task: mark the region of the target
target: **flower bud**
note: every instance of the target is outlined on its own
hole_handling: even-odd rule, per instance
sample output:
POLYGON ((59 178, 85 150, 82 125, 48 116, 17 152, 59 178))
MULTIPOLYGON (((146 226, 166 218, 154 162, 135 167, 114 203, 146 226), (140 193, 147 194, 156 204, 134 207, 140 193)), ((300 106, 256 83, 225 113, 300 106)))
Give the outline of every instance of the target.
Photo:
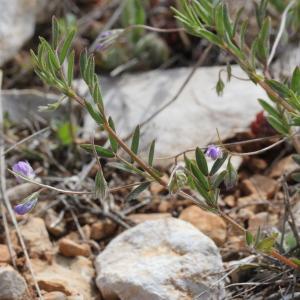
POLYGON ((23 215, 31 211, 35 206, 37 204, 38 198, 39 193, 37 192, 31 195, 23 200, 23 202, 15 206, 14 207, 14 211, 19 215, 23 215))
MULTIPOLYGON (((35 177, 35 173, 31 166, 28 162, 29 161, 19 161, 19 162, 13 165, 12 169, 15 173, 19 174, 24 177, 26 177, 30 179, 32 179, 35 177)), ((22 179, 16 176, 18 181, 21 182, 22 180, 22 179)))

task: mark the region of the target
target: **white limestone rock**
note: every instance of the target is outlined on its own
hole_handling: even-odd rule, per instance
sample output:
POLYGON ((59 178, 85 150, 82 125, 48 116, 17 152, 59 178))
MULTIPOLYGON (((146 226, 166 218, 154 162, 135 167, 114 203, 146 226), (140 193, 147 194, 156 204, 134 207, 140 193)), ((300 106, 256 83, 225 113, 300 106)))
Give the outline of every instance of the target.
POLYGON ((222 275, 223 267, 219 251, 213 241, 190 224, 184 221, 173 218, 167 218, 158 220, 146 221, 124 232, 114 239, 98 257, 95 262, 97 274, 96 284, 106 300, 113 300, 117 299, 126 300, 189 300, 196 299, 201 300, 216 299, 222 299, 224 292, 223 281, 218 281, 222 275))
POLYGON ((41 11, 46 2, 45 0, 0 0, 0 66, 2 65, 11 58, 15 56, 19 50, 29 38, 31 38, 34 32, 36 17, 37 13, 41 11))

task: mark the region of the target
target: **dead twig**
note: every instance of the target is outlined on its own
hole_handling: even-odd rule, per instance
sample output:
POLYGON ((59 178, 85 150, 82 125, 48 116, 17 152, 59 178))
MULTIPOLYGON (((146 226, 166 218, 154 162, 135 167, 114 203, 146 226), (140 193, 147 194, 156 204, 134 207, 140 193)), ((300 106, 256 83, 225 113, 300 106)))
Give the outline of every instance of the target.
POLYGON ((40 130, 21 140, 8 148, 4 151, 3 155, 5 155, 22 144, 34 138, 43 133, 47 132, 50 128, 51 127, 47 127, 45 128, 40 130))

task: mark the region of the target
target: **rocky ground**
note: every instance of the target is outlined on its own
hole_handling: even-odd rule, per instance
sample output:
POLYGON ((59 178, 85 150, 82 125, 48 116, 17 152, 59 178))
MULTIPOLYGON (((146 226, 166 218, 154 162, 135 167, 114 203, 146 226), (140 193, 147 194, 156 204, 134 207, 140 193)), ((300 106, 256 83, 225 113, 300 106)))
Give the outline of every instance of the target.
MULTIPOLYGON (((276 261, 254 254, 245 246, 244 236, 237 232, 220 217, 212 213, 204 211, 186 199, 179 199, 167 194, 158 184, 152 183, 149 190, 142 193, 138 198, 127 203, 125 199, 132 188, 125 188, 112 195, 109 212, 104 212, 97 201, 90 196, 68 196, 49 191, 43 194, 35 210, 23 217, 18 216, 18 221, 37 281, 45 299, 209 299, 221 299, 225 295, 230 299, 241 293, 242 300, 247 295, 263 299, 265 293, 271 297, 274 285, 269 272, 277 278, 284 270, 276 261), (239 284, 255 280, 257 287, 239 288, 239 284), (247 272, 238 266, 246 264, 250 268, 247 272)), ((254 233, 260 228, 269 232, 281 228, 285 211, 284 196, 281 190, 281 174, 288 174, 298 167, 289 154, 289 148, 280 146, 268 154, 244 158, 240 167, 240 178, 238 186, 229 191, 224 190, 220 204, 223 210, 254 233)), ((8 219, 13 257, 10 256, 7 240, 4 233, 1 237, 0 252, 1 267, 0 272, 0 299, 32 299, 34 292, 33 279, 29 272, 22 248, 10 220, 8 219)), ((61 173, 60 177, 55 176, 38 163, 34 164, 44 182, 59 188, 66 188, 78 184, 78 175, 71 177, 52 166, 54 173, 61 173)), ((12 177, 8 179, 9 188, 7 194, 14 203, 36 189, 35 184, 25 183, 17 185, 12 177)), ((128 184, 137 179, 132 176, 110 170, 107 166, 111 187, 128 184)), ((289 199, 298 227, 298 196, 289 199)), ((91 167, 82 189, 88 188, 94 175, 95 167, 91 167)), ((256 143, 237 147, 244 152, 260 146, 256 143)), ((23 144, 21 152, 11 156, 8 161, 24 155, 27 146, 23 144)), ((250 132, 246 132, 237 136, 233 140, 249 138, 254 135, 250 132)), ((41 149, 43 141, 41 137, 36 145, 36 149, 41 149)), ((168 168, 163 167, 166 179, 170 174, 168 168)), ((286 250, 293 245, 284 245, 286 250)), ((32 153, 35 147, 29 147, 32 153)))

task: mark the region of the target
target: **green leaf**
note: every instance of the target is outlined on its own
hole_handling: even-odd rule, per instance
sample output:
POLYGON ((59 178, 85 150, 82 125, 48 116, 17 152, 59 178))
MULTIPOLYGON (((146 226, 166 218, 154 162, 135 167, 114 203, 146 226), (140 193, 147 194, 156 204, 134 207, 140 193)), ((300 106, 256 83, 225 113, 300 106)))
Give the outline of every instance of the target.
POLYGON ((290 258, 292 261, 300 267, 300 259, 296 258, 292 257, 294 258, 290 258))
POLYGON ((225 85, 221 77, 219 75, 219 79, 216 85, 216 91, 218 95, 218 96, 222 96, 223 94, 223 90, 224 92, 225 85))
POLYGON ((258 37, 257 44, 257 53, 258 57, 262 62, 266 63, 266 62, 268 58, 270 45, 269 46, 270 27, 271 21, 269 17, 267 17, 264 21, 258 37))
POLYGON ((227 7, 224 3, 223 5, 223 21, 225 29, 226 34, 227 33, 230 38, 231 40, 233 36, 233 28, 232 23, 229 16, 227 7))
POLYGON ((206 176, 208 175, 208 167, 206 159, 204 154, 202 150, 198 147, 197 146, 195 153, 195 154, 197 165, 201 172, 206 176))
POLYGON ((95 70, 95 64, 94 57, 92 56, 90 56, 87 58, 86 67, 84 71, 83 77, 85 81, 89 87, 93 87, 95 70))
MULTIPOLYGON (((122 0, 126 2, 125 6, 122 12, 121 19, 122 26, 125 28, 131 25, 140 24, 145 24, 146 20, 146 15, 143 4, 143 1, 137 0, 122 0)), ((141 28, 135 28, 129 33, 130 39, 133 42, 137 42, 139 38, 140 38, 144 30, 141 28)))
POLYGON ((253 44, 252 42, 250 53, 250 57, 249 61, 250 61, 252 67, 255 68, 256 68, 256 59, 258 44, 258 39, 256 39, 258 38, 254 39, 253 44))
POLYGON ((75 28, 68 33, 66 38, 64 42, 60 51, 59 60, 61 65, 64 61, 67 55, 71 48, 71 44, 74 38, 76 32, 75 28))
POLYGON ((216 45, 220 47, 222 46, 222 41, 218 36, 211 32, 207 30, 203 29, 198 29, 198 27, 195 31, 195 35, 196 34, 201 37, 216 45))
POLYGON ((208 25, 213 25, 212 12, 212 8, 205 5, 204 2, 205 1, 199 2, 197 1, 193 1, 192 4, 193 4, 193 8, 196 13, 201 20, 203 22, 208 25))
POLYGON ((281 116, 277 110, 264 100, 262 99, 258 99, 259 102, 266 112, 268 112, 268 114, 273 116, 278 119, 281 119, 281 116))
POLYGON ((281 120, 279 119, 278 119, 272 115, 269 115, 267 118, 267 119, 269 123, 275 130, 281 134, 286 136, 289 135, 289 128, 283 124, 281 120))
POLYGON ((207 190, 209 190, 210 186, 209 188, 209 183, 207 179, 196 165, 192 162, 191 163, 191 168, 192 172, 195 177, 203 187, 204 188, 207 190))
POLYGON ((80 144, 80 147, 89 152, 89 153, 93 153, 94 150, 93 150, 95 146, 95 150, 98 155, 102 157, 109 158, 114 158, 115 156, 115 154, 111 151, 105 148, 98 145, 86 144, 80 144))
POLYGON ((219 187, 220 185, 223 181, 224 180, 227 173, 227 171, 225 170, 223 171, 217 175, 215 175, 212 179, 212 185, 214 189, 219 187))
POLYGON ((75 56, 75 52, 73 49, 72 51, 68 58, 68 64, 67 79, 69 87, 71 87, 73 79, 74 67, 75 56))
POLYGON ((241 49, 244 49, 245 41, 245 36, 247 31, 248 25, 248 20, 247 20, 243 21, 243 22, 241 26, 240 33, 240 41, 239 41, 240 43, 239 44, 241 49))
POLYGON ((94 83, 93 98, 94 102, 98 105, 99 109, 100 110, 104 111, 103 98, 102 99, 101 89, 100 85, 99 80, 96 74, 94 74, 94 83))
POLYGON ((291 89, 298 95, 300 95, 300 68, 297 66, 294 70, 292 77, 291 84, 291 89))
POLYGON ((248 246, 252 246, 254 242, 254 237, 250 231, 246 231, 246 241, 248 246))
POLYGON ((148 163, 150 167, 151 165, 152 167, 154 158, 155 146, 155 140, 153 140, 150 146, 150 148, 148 158, 148 163))
POLYGON ((85 101, 85 106, 91 116, 96 122, 98 125, 102 125, 103 123, 103 118, 100 114, 99 112, 95 111, 95 110, 92 105, 92 104, 87 101, 85 101))
POLYGON ((292 154, 292 158, 299 166, 300 164, 300 155, 298 154, 294 154, 293 156, 292 154))
POLYGON ((128 202, 132 200, 137 199, 140 193, 141 193, 149 187, 150 183, 151 182, 144 182, 141 184, 132 191, 130 193, 127 197, 125 201, 128 202))
POLYGON ((60 34, 58 21, 57 20, 55 16, 53 16, 52 19, 52 45, 54 49, 56 49, 58 45, 59 39, 59 34, 60 34))
POLYGON ((271 252, 276 241, 277 235, 273 234, 272 236, 262 239, 264 240, 259 241, 256 247, 257 250, 263 252, 263 253, 267 253, 271 252))
POLYGON ((30 50, 31 58, 32 58, 34 66, 41 67, 39 66, 39 62, 38 58, 35 53, 31 48, 30 50))
POLYGON ((260 240, 261 236, 261 228, 259 225, 258 227, 255 238, 255 242, 254 247, 256 248, 260 240))
POLYGON ((215 174, 222 166, 226 160, 228 156, 228 154, 226 151, 224 154, 223 152, 223 157, 216 160, 213 165, 209 174, 211 176, 215 174))
POLYGON ((242 14, 244 10, 244 7, 241 7, 238 11, 236 15, 236 17, 234 23, 232 35, 234 37, 236 34, 239 22, 242 14))
POLYGON ((193 179, 193 183, 196 188, 198 192, 206 201, 209 200, 210 200, 210 194, 209 196, 208 192, 201 184, 198 180, 193 179))
POLYGON ((63 122, 59 124, 57 130, 57 135, 60 141, 63 145, 70 145, 73 141, 73 133, 75 133, 77 128, 68 122, 63 122))
POLYGON ((131 149, 133 153, 137 154, 139 145, 140 135, 140 126, 138 125, 135 129, 133 136, 131 145, 131 149))
POLYGON ((261 28, 266 15, 267 5, 269 0, 261 0, 259 4, 255 3, 255 9, 256 17, 259 28, 261 28))
POLYGON ((223 37, 225 32, 224 18, 223 13, 224 12, 223 5, 224 7, 223 3, 220 2, 216 7, 215 10, 215 18, 216 30, 219 35, 219 36, 223 37))
POLYGON ((295 173, 291 174, 291 177, 294 181, 299 182, 300 182, 300 172, 293 172, 295 173))
MULTIPOLYGON (((118 144, 116 140, 113 136, 109 135, 109 139, 110 141, 111 147, 114 153, 116 153, 118 150, 118 144)), ((115 126, 113 121, 111 117, 110 116, 108 120, 109 126, 114 130, 112 131, 116 132, 115 130, 115 126)))
POLYGON ((122 13, 122 15, 121 19, 123 27, 126 27, 130 25, 141 24, 145 24, 146 16, 143 5, 142 1, 138 0, 123 0, 127 2, 122 13))
POLYGON ((226 175, 224 181, 226 188, 230 189, 231 188, 236 184, 238 176, 236 171, 233 166, 231 162, 231 159, 229 159, 227 166, 227 170, 226 175))
POLYGON ((43 45, 43 47, 47 49, 48 54, 48 58, 52 65, 55 70, 56 68, 56 70, 60 68, 60 63, 58 58, 56 54, 50 45, 45 39, 40 37, 40 40, 43 45))
POLYGON ((191 163, 191 161, 187 158, 185 154, 184 155, 185 167, 188 172, 187 171, 188 179, 188 184, 192 190, 195 189, 195 186, 193 178, 191 174, 192 174, 191 163))
POLYGON ((95 191, 96 197, 102 200, 104 200, 106 197, 108 192, 108 188, 107 183, 104 177, 102 170, 99 170, 96 175, 95 180, 95 191))
POLYGON ((87 65, 87 60, 88 62, 87 56, 87 52, 85 49, 82 53, 81 51, 80 58, 80 62, 79 60, 80 66, 80 72, 83 79, 84 77, 85 72, 87 65))
POLYGON ((124 164, 126 163, 110 162, 112 163, 108 163, 108 165, 115 168, 125 172, 133 174, 143 176, 144 178, 144 173, 140 170, 132 165, 128 163, 124 164))
POLYGON ((289 96, 290 92, 289 88, 284 84, 275 80, 266 80, 267 84, 280 95, 280 96, 285 98, 289 96))

